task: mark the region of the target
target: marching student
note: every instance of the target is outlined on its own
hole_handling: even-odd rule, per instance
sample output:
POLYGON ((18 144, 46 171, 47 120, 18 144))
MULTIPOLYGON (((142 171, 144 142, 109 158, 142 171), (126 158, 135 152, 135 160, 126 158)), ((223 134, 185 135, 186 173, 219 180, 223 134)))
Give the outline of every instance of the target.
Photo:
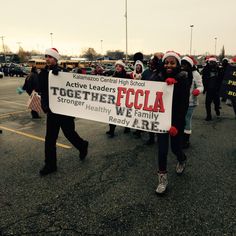
POLYGON ((41 105, 43 110, 47 115, 46 129, 45 146, 45 163, 44 167, 40 171, 40 175, 44 176, 57 171, 56 143, 58 136, 60 128, 61 128, 65 136, 80 152, 80 159, 83 160, 87 156, 88 148, 88 141, 82 139, 75 130, 74 117, 67 116, 53 113, 50 109, 49 104, 49 99, 48 95, 49 91, 48 84, 49 86, 49 71, 52 70, 53 75, 59 75, 57 74, 64 69, 58 66, 58 60, 60 56, 58 50, 54 48, 48 48, 45 52, 46 65, 44 69, 43 68, 39 74, 40 87, 41 97, 41 105))
POLYGON ((166 82, 168 86, 169 85, 173 85, 174 87, 173 93, 172 108, 171 127, 168 133, 157 133, 158 141, 158 185, 156 189, 156 194, 162 194, 166 192, 167 187, 168 183, 167 174, 167 159, 169 144, 169 135, 170 137, 171 145, 171 149, 173 153, 177 159, 176 172, 180 176, 184 171, 185 167, 187 158, 182 149, 182 139, 184 130, 185 122, 185 117, 187 112, 189 101, 189 90, 190 92, 189 83, 187 77, 187 73, 181 70, 181 59, 179 54, 173 51, 167 51, 162 58, 163 66, 161 74, 157 74, 156 81, 166 82))
MULTIPOLYGON (((142 73, 142 77, 141 80, 153 81, 157 78, 156 74, 160 73, 160 69, 162 64, 162 60, 163 54, 161 53, 155 53, 150 59, 148 64, 148 68, 142 73)), ((151 145, 155 143, 155 133, 151 132, 149 132, 149 139, 147 140, 145 144, 147 145, 151 145)))
POLYGON ((208 63, 204 68, 202 72, 202 77, 204 88, 204 92, 206 93, 205 106, 207 115, 205 120, 207 121, 211 121, 212 120, 211 107, 212 101, 214 104, 216 115, 218 118, 220 115, 220 90, 222 82, 222 77, 220 76, 220 72, 219 67, 217 63, 217 59, 215 57, 211 57, 208 59, 208 63))
POLYGON ((202 78, 196 68, 196 62, 194 58, 189 56, 186 56, 182 58, 181 63, 182 69, 188 73, 188 79, 190 83, 190 90, 189 105, 187 113, 185 119, 185 126, 183 140, 183 148, 188 148, 190 144, 190 143, 189 139, 192 132, 192 119, 193 113, 195 108, 199 105, 197 97, 203 92, 203 89, 202 78))
MULTIPOLYGON (((115 64, 115 71, 113 75, 113 77, 122 78, 127 78, 127 74, 125 68, 125 63, 121 60, 117 60, 115 64)), ((114 132, 115 132, 116 125, 110 124, 109 125, 109 130, 105 133, 110 136, 109 137, 113 138, 115 134, 114 132)), ((125 126, 124 133, 128 133, 130 132, 130 128, 126 127, 125 126)))

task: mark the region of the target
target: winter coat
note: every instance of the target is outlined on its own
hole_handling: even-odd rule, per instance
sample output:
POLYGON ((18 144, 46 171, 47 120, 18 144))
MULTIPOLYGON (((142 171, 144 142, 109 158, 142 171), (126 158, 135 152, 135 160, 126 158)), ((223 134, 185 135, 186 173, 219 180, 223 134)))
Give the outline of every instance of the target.
POLYGON ((24 90, 30 95, 31 95, 32 91, 35 90, 37 92, 39 92, 39 80, 38 73, 36 72, 31 72, 26 78, 24 84, 22 88, 24 90))
POLYGON ((198 71, 197 70, 193 70, 195 71, 192 71, 193 78, 192 83, 190 89, 189 106, 197 106, 199 104, 198 101, 198 97, 193 95, 192 92, 193 90, 198 89, 200 92, 201 94, 203 91, 203 87, 202 78, 198 71))
POLYGON ((120 72, 115 71, 113 75, 112 76, 112 77, 123 78, 127 78, 127 74, 125 70, 123 70, 120 72))
POLYGON ((184 130, 185 122, 185 118, 189 105, 189 100, 190 90, 188 78, 187 73, 184 71, 180 71, 182 72, 178 72, 175 76, 171 76, 165 75, 161 73, 155 72, 157 73, 152 74, 151 79, 153 81, 165 82, 165 80, 169 77, 174 77, 177 81, 178 82, 174 84, 173 98, 172 103, 172 126, 174 126, 179 130, 184 130))
POLYGON ((46 113, 51 112, 51 111, 49 107, 49 85, 48 81, 49 73, 50 70, 67 71, 61 67, 60 67, 57 65, 50 67, 49 66, 45 66, 45 68, 40 71, 39 76, 39 89, 41 96, 41 106, 44 112, 46 113))
POLYGON ((213 93, 218 92, 219 92, 222 82, 222 77, 220 72, 219 67, 212 68, 211 66, 207 65, 206 65, 203 70, 202 73, 202 79, 204 87, 204 91, 213 93))

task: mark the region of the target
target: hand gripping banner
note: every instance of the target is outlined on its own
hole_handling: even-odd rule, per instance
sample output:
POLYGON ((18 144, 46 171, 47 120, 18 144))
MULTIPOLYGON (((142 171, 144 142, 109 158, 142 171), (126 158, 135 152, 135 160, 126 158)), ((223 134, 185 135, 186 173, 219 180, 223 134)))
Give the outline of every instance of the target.
POLYGON ((168 85, 164 82, 159 82, 125 79, 92 75, 86 75, 63 72, 59 72, 59 75, 55 76, 50 71, 49 76, 49 105, 52 112, 75 117, 127 127, 152 132, 163 133, 167 132, 171 126, 171 116, 173 89, 173 85, 168 85))

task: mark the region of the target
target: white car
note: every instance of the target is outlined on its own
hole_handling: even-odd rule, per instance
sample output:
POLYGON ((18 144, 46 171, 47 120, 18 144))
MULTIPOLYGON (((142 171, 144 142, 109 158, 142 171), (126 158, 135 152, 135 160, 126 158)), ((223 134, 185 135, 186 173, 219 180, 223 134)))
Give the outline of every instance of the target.
POLYGON ((4 77, 4 73, 0 71, 0 78, 3 78, 4 77))

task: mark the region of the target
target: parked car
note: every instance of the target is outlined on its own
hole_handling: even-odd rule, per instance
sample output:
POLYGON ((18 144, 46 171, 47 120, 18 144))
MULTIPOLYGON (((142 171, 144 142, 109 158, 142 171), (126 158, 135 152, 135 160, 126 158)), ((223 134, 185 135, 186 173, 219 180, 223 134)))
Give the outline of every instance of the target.
POLYGON ((29 74, 29 71, 22 66, 18 64, 12 63, 7 63, 9 64, 5 64, 4 68, 3 66, 3 71, 5 76, 18 76, 23 77, 25 75, 29 74))

